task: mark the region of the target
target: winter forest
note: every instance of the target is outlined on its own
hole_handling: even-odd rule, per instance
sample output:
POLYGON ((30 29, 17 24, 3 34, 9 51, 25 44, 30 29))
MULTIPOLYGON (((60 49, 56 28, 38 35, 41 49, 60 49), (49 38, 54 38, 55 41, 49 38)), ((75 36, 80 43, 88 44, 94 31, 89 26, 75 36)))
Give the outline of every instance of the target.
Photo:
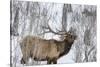
MULTIPOLYGON (((97 14, 96 16, 97 9, 96 5, 85 5, 61 3, 47 2, 41 2, 25 1, 11 0, 10 3, 10 63, 12 67, 16 67, 28 65, 28 66, 33 65, 41 65, 49 63, 46 61, 39 61, 33 60, 30 58, 28 58, 27 63, 28 64, 21 64, 21 60, 23 56, 23 55, 20 44, 25 37, 31 35, 29 36, 37 37, 41 40, 43 40, 43 41, 39 43, 37 43, 41 45, 39 47, 43 44, 40 44, 41 43, 45 44, 43 43, 45 43, 44 39, 45 41, 52 43, 48 45, 53 45, 55 48, 55 44, 57 44, 52 42, 59 42, 64 40, 64 36, 59 34, 62 32, 66 32, 70 31, 72 35, 73 34, 77 36, 77 37, 74 41, 71 47, 69 52, 63 56, 58 59, 57 60, 57 64, 62 64, 77 63, 92 62, 96 62, 97 60, 97 56, 96 58, 97 52, 97 14), (51 41, 52 40, 54 41, 51 41)), ((39 50, 38 47, 36 50, 40 51, 39 50)), ((49 49, 48 47, 45 51, 49 49)), ((26 43, 28 42, 25 42, 26 46, 27 45, 26 43)), ((60 46, 59 49, 61 48, 60 46)), ((59 45, 61 45, 60 43, 59 45)), ((24 63, 24 60, 23 61, 24 63)))

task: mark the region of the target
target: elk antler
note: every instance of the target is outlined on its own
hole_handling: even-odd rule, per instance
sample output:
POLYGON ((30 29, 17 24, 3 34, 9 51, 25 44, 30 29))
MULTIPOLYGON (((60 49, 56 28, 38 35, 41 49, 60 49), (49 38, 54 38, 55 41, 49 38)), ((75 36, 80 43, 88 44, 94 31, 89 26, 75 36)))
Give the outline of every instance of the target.
POLYGON ((50 32, 58 35, 62 35, 66 33, 62 31, 61 31, 56 28, 56 30, 59 32, 56 32, 52 29, 51 28, 49 24, 48 23, 46 28, 46 26, 43 26, 41 27, 48 30, 43 33, 50 33, 50 32))

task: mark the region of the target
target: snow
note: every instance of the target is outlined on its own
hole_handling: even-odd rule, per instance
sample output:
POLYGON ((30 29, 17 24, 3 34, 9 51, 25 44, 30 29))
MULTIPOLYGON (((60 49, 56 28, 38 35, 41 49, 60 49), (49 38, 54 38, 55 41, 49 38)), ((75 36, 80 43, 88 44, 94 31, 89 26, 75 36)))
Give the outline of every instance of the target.
MULTIPOLYGON (((15 1, 13 4, 16 6, 12 8, 19 7, 20 7, 19 15, 19 19, 18 22, 19 20, 18 33, 21 35, 19 36, 12 36, 12 58, 13 66, 20 67, 18 66, 22 66, 24 65, 20 64, 20 59, 21 61, 22 55, 21 50, 19 44, 21 39, 25 36, 30 35, 28 34, 32 35, 37 36, 39 35, 36 35, 41 33, 41 31, 45 31, 41 28, 41 24, 42 25, 46 26, 47 22, 53 30, 57 32, 59 32, 56 30, 61 30, 62 28, 62 16, 63 4, 51 3, 41 3, 41 1, 37 7, 36 5, 38 4, 35 2, 30 2, 30 5, 29 6, 31 10, 34 4, 37 8, 38 8, 39 5, 40 7, 40 16, 42 17, 36 17, 34 14, 35 12, 37 16, 38 14, 38 12, 37 12, 39 9, 34 9, 34 11, 32 14, 30 10, 29 9, 29 14, 27 16, 23 13, 26 13, 27 3, 28 2, 22 2, 18 1, 20 2, 15 1), (47 10, 47 17, 43 16, 42 15, 44 8, 47 10), (51 17, 48 22, 47 21, 49 17, 51 17)), ((72 27, 77 35, 78 36, 76 41, 74 43, 69 53, 66 55, 58 59, 57 63, 60 64, 66 64, 80 62, 84 62, 83 60, 85 57, 84 52, 85 54, 86 48, 85 49, 86 45, 86 43, 85 45, 84 40, 85 36, 84 35, 86 30, 89 29, 90 29, 90 34, 89 36, 91 37, 90 42, 90 44, 93 44, 87 48, 95 46, 95 48, 93 52, 91 54, 90 59, 91 61, 91 58, 95 57, 96 47, 96 19, 92 16, 88 16, 88 17, 82 14, 83 10, 84 12, 84 8, 85 8, 92 12, 93 10, 95 13, 96 7, 97 6, 80 5, 72 4, 72 8, 73 12, 67 14, 67 20, 66 24, 67 23, 66 29, 68 32, 71 28, 72 27), (90 18, 92 17, 93 19, 90 18)), ((59 41, 61 40, 61 36, 60 35, 56 35, 52 33, 46 33, 46 34, 42 36, 42 35, 38 37, 40 37, 48 40, 50 39, 54 39, 59 41)), ((47 61, 34 61, 31 59, 30 58, 28 64, 31 65, 32 65, 33 62, 35 64, 33 65, 47 64, 47 61)), ((12 12, 12 23, 13 25, 14 21, 15 12, 13 8, 12 12)))

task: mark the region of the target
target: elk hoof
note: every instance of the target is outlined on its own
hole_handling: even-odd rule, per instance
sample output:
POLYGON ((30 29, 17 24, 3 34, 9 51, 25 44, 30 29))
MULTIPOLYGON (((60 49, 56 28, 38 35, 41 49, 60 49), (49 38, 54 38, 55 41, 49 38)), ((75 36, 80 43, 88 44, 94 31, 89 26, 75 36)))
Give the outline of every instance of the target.
POLYGON ((21 64, 25 64, 25 61, 22 57, 21 62, 21 64))

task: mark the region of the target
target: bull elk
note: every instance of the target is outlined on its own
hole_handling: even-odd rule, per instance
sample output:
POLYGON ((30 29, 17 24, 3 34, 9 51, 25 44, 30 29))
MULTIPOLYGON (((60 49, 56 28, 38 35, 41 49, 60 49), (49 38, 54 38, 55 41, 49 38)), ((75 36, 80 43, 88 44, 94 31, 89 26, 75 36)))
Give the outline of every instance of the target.
POLYGON ((60 33, 54 32, 49 26, 49 30, 54 33, 57 34, 61 34, 59 35, 64 36, 64 39, 62 41, 58 41, 53 39, 48 40, 37 37, 31 36, 27 36, 23 38, 20 44, 21 49, 23 56, 21 60, 21 64, 26 64, 26 62, 27 62, 29 58, 31 58, 36 61, 46 61, 47 59, 47 64, 52 64, 50 63, 57 64, 57 59, 58 59, 63 56, 67 54, 70 50, 72 45, 73 44, 75 39, 76 39, 76 35, 73 35, 68 32, 66 33, 60 33))

